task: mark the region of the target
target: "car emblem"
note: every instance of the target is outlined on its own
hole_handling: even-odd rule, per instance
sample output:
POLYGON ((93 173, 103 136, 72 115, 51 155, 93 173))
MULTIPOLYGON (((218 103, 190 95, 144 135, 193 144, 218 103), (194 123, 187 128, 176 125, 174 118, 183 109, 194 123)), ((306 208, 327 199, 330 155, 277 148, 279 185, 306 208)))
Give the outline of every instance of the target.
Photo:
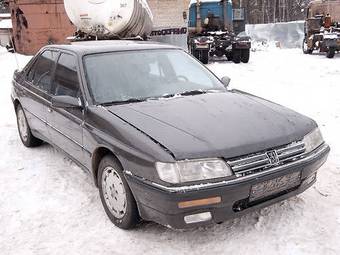
POLYGON ((275 165, 279 163, 279 158, 276 151, 274 149, 273 151, 269 151, 266 153, 267 157, 269 160, 271 165, 275 165))

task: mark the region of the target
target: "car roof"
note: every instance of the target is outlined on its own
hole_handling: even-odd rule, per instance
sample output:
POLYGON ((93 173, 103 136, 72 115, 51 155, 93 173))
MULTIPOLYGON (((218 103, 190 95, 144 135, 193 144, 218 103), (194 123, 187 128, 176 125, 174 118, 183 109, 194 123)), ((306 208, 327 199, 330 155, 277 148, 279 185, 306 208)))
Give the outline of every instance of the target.
POLYGON ((103 40, 101 41, 86 41, 72 42, 71 44, 57 45, 49 45, 44 47, 43 49, 57 49, 70 51, 75 53, 79 55, 96 54, 96 53, 109 52, 127 51, 136 50, 141 50, 164 49, 182 49, 175 46, 157 42, 151 41, 122 40, 103 40))

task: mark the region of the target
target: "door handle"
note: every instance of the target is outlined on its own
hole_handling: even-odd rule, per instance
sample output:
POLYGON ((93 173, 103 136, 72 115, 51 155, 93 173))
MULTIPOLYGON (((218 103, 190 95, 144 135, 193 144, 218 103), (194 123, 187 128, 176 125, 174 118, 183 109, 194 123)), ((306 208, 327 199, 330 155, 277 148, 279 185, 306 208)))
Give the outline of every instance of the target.
POLYGON ((49 113, 52 113, 52 109, 48 107, 47 110, 49 113))

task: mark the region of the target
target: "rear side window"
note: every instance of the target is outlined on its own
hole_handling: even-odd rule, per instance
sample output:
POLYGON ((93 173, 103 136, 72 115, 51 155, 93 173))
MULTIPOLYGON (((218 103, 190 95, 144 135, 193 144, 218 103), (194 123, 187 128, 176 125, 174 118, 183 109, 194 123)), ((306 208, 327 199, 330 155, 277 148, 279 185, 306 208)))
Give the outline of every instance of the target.
POLYGON ((57 54, 57 52, 47 50, 40 55, 30 70, 27 75, 27 80, 33 84, 33 85, 46 92, 49 92, 51 88, 51 82, 52 74, 57 54))
POLYGON ((55 88, 54 95, 66 95, 74 97, 80 97, 80 87, 78 78, 77 67, 77 60, 75 56, 68 54, 62 53, 58 61, 55 73, 54 84, 55 88))

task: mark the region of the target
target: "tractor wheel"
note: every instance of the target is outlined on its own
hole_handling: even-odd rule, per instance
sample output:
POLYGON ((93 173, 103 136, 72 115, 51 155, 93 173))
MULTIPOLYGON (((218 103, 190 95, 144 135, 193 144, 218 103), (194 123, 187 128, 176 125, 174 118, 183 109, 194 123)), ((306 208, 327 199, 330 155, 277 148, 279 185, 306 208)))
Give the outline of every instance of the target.
POLYGON ((312 54, 313 52, 313 48, 311 49, 308 48, 307 40, 308 39, 304 38, 302 46, 303 53, 306 54, 312 54))
POLYGON ((327 58, 334 58, 336 49, 333 47, 329 48, 329 50, 327 52, 327 58))

